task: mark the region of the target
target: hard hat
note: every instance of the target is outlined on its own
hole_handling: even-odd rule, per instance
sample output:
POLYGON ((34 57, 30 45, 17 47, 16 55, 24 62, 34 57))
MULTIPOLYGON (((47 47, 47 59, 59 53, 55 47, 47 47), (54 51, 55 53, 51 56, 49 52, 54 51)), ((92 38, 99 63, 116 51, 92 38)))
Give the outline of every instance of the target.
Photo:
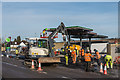
POLYGON ((96 49, 93 50, 96 51, 96 49))

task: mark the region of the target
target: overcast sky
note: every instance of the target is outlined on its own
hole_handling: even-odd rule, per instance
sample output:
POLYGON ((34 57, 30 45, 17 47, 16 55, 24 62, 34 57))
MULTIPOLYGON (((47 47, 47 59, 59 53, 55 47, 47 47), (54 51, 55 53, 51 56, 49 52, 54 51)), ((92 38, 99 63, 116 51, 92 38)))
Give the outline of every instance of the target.
MULTIPOLYGON (((14 39, 15 38, 19 35, 23 38, 28 37, 35 37, 35 36, 39 37, 40 32, 45 28, 58 27, 62 21, 64 22, 65 26, 71 26, 75 25, 80 26, 91 28, 97 33, 102 35, 106 35, 110 37, 111 38, 118 37, 118 3, 116 2, 84 2, 86 3, 80 2, 44 2, 46 3, 40 2, 23 2, 19 3, 11 2, 3 2, 2 5, 2 9, 3 9, 2 13, 3 13, 2 17, 2 21, 3 27, 2 29, 4 38, 10 36, 14 39)), ((58 41, 60 41, 59 39, 58 41)))

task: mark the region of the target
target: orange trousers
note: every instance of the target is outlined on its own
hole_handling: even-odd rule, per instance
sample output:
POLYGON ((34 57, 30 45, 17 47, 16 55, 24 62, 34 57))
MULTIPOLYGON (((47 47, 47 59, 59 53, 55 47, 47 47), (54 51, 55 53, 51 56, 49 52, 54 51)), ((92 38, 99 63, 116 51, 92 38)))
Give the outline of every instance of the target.
POLYGON ((73 62, 75 65, 76 61, 76 54, 73 54, 72 57, 73 62))

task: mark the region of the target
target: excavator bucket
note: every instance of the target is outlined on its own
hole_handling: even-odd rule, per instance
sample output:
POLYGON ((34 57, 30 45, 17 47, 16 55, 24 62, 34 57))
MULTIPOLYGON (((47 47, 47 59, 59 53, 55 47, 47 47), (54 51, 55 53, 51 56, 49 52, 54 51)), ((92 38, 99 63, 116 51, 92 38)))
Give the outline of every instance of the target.
POLYGON ((40 61, 42 63, 60 63, 61 62, 59 57, 41 57, 37 60, 40 61))

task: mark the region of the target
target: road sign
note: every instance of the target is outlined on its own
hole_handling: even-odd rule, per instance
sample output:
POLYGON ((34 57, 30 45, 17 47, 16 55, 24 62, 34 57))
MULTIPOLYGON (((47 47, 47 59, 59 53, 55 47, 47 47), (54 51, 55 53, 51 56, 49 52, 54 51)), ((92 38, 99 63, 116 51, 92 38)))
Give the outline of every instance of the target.
POLYGON ((10 42, 10 38, 6 38, 6 42, 10 42))

